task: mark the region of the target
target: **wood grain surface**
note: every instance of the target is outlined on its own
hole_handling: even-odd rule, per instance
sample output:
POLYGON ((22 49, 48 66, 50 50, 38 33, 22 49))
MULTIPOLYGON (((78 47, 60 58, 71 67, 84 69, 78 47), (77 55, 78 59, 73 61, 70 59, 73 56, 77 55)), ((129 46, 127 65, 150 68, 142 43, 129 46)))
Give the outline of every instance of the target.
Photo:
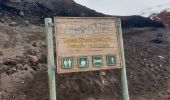
POLYGON ((57 65, 57 73, 61 73, 80 72, 85 71, 104 70, 117 68, 121 68, 122 58, 121 60, 120 43, 119 34, 120 34, 117 28, 117 19, 113 17, 109 17, 105 18, 100 17, 94 18, 96 17, 83 17, 85 18, 77 17, 56 17, 54 18, 55 30, 56 43, 57 65), (81 57, 87 57, 88 59, 88 63, 86 68, 79 68, 79 62, 78 57, 81 61, 81 57), (102 66, 98 67, 93 66, 95 65, 93 61, 95 60, 92 58, 96 56, 102 56, 102 66), (107 62, 107 56, 115 56, 116 62, 112 65, 108 65, 109 62, 107 62), (71 68, 63 68, 64 64, 67 64, 67 60, 68 62, 70 57, 71 58, 73 59, 69 60, 71 61, 71 68), (68 58, 66 61, 64 60, 68 58))

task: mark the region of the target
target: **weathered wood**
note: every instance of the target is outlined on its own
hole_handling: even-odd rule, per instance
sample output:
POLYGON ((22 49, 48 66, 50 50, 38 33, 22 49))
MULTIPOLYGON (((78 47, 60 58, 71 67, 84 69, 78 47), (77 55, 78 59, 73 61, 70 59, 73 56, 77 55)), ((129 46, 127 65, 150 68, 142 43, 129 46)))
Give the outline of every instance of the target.
POLYGON ((129 100, 129 98, 128 86, 127 79, 126 70, 125 59, 124 50, 123 39, 121 25, 121 20, 119 19, 117 19, 117 24, 120 41, 119 40, 120 43, 121 49, 122 47, 121 52, 121 57, 123 61, 122 60, 122 64, 121 67, 122 65, 121 74, 121 81, 122 95, 122 100, 129 100))
POLYGON ((57 55, 57 72, 60 73, 78 72, 82 71, 103 70, 117 68, 121 68, 122 58, 121 60, 120 53, 122 48, 118 48, 120 44, 117 42, 121 39, 118 38, 118 33, 116 23, 116 18, 110 17, 106 18, 98 17, 91 18, 85 17, 86 18, 76 17, 56 17, 54 22, 55 24, 55 30, 56 34, 55 35, 57 39, 56 42, 57 51, 56 49, 57 55), (72 68, 63 69, 62 66, 62 58, 64 57, 72 57, 73 65, 72 63, 72 68), (79 68, 78 59, 81 56, 87 56, 88 58, 88 67, 86 68, 79 68), (98 67, 94 67, 93 59, 92 59, 94 55, 98 56, 102 56, 102 66, 98 67), (108 66, 106 56, 108 55, 115 55, 116 63, 115 65, 108 66))
POLYGON ((46 18, 45 21, 45 31, 46 35, 47 47, 47 56, 48 54, 47 60, 48 72, 49 84, 50 100, 56 100, 56 89, 55 76, 55 72, 56 70, 54 61, 54 57, 53 42, 52 27, 49 25, 52 23, 52 19, 50 18, 46 18))

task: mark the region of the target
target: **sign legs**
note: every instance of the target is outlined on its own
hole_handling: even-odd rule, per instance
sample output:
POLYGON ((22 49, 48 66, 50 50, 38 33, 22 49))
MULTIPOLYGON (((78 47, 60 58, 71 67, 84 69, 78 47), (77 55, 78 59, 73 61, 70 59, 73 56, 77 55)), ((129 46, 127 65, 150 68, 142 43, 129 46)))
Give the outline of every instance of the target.
POLYGON ((54 58, 53 41, 52 28, 51 23, 52 25, 52 19, 50 18, 46 18, 45 21, 45 31, 46 35, 47 49, 47 56, 48 54, 47 60, 48 72, 49 84, 50 100, 56 100, 56 88, 55 75, 56 67, 55 69, 54 58))

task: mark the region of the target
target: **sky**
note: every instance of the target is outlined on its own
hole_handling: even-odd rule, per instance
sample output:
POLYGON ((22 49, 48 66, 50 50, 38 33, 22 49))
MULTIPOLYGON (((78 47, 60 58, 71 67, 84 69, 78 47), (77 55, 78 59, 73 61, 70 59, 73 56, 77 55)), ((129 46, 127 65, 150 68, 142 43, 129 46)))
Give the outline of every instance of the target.
POLYGON ((154 7, 154 6, 170 4, 170 0, 73 0, 76 2, 87 7, 95 10, 102 13, 112 15, 137 15, 144 10, 148 8, 154 7))

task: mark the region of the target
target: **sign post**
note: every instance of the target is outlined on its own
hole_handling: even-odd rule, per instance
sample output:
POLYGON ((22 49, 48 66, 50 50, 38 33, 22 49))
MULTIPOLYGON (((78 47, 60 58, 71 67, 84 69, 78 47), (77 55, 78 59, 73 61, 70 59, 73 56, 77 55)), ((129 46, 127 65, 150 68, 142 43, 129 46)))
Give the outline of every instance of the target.
MULTIPOLYGON (((62 73, 82 72, 89 71, 103 70, 116 69, 116 68, 121 69, 121 80, 122 96, 122 100, 129 100, 128 86, 126 72, 125 60, 123 43, 123 39, 120 19, 119 19, 112 17, 55 17, 54 19, 54 23, 56 43, 56 59, 57 73, 61 74, 62 73)), ((56 68, 54 65, 54 59, 53 42, 52 27, 53 23, 51 18, 46 18, 45 21, 45 30, 47 39, 48 57, 48 70, 49 82, 50 96, 50 100, 56 100, 56 96, 55 75, 56 68)))
POLYGON ((50 100, 56 100, 56 89, 55 76, 56 66, 55 68, 54 57, 53 42, 52 27, 52 19, 50 18, 46 18, 45 21, 45 31, 46 35, 47 47, 47 56, 48 54, 47 58, 48 74, 49 84, 50 100))
POLYGON ((123 64, 122 62, 121 76, 121 80, 122 94, 122 99, 125 100, 129 100, 129 94, 128 87, 127 78, 126 71, 125 58, 124 51, 123 38, 122 34, 121 21, 120 19, 117 19, 117 27, 120 34, 119 35, 119 36, 121 40, 120 43, 121 41, 120 45, 121 43, 121 49, 122 47, 121 51, 121 55, 123 59, 122 58, 123 62, 122 60, 123 64))

